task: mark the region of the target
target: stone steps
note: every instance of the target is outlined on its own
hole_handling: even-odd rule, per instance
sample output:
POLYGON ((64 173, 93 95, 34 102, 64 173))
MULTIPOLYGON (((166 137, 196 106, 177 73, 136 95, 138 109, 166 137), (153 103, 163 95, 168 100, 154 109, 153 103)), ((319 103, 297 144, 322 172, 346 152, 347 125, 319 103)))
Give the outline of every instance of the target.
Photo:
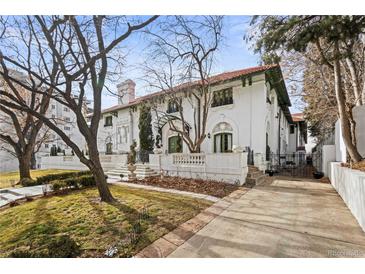
POLYGON ((259 170, 257 167, 249 165, 248 168, 248 172, 244 186, 252 188, 253 187, 262 183, 268 175, 266 174, 264 174, 264 172, 259 170))
POLYGON ((10 190, 7 189, 5 190, 0 191, 0 200, 9 201, 14 201, 18 199, 24 198, 24 195, 20 194, 10 190))

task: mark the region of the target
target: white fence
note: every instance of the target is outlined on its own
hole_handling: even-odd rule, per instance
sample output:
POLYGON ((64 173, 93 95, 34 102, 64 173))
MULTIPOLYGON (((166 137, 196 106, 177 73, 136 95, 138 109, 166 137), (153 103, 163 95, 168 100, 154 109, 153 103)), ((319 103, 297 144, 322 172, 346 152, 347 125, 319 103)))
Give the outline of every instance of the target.
POLYGON ((171 176, 178 176, 188 178, 197 178, 228 182, 242 185, 245 181, 248 169, 247 166, 247 153, 225 153, 205 154, 201 153, 193 154, 149 154, 150 164, 150 168, 160 173, 171 176))
MULTIPOLYGON (((80 162, 77 156, 45 156, 41 157, 41 161, 40 166, 41 169, 65 169, 84 170, 88 168, 84 164, 80 162)), ((106 171, 124 166, 126 165, 127 161, 127 154, 123 154, 121 155, 100 155, 100 160, 104 171, 106 171)))
POLYGON ((336 190, 342 198, 345 203, 352 213, 364 231, 365 231, 365 173, 357 170, 350 169, 345 167, 341 167, 341 164, 333 162, 329 166, 329 176, 331 183, 336 190))

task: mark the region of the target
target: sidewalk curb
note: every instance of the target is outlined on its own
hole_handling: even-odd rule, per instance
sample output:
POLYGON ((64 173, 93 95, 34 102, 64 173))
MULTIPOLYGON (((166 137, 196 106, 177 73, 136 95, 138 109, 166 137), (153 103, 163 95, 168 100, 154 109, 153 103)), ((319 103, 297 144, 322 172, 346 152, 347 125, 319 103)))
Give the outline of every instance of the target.
POLYGON ((199 231, 214 219, 218 216, 226 209, 231 206, 234 201, 241 198, 246 193, 252 189, 243 187, 233 192, 229 195, 216 202, 211 206, 207 208, 197 215, 155 241, 135 255, 134 258, 165 258, 199 231))

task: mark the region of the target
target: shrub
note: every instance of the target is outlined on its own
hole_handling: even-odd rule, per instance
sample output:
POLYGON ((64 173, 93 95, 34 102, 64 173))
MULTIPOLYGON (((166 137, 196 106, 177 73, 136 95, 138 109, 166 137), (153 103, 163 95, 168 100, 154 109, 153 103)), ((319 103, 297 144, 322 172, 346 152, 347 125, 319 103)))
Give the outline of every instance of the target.
POLYGON ((63 180, 55 180, 51 182, 54 191, 57 192, 61 190, 70 189, 76 189, 86 187, 95 186, 96 184, 94 177, 91 175, 82 175, 82 176, 70 178, 63 180))
POLYGON ((48 256, 48 252, 46 251, 40 251, 22 250, 16 250, 12 252, 11 252, 8 257, 13 258, 47 258, 48 256))
POLYGON ((24 178, 22 179, 21 179, 19 183, 24 187, 31 186, 39 185, 36 183, 38 182, 30 178, 24 178))
POLYGON ((67 172, 55 174, 50 174, 43 176, 38 177, 36 180, 38 185, 43 184, 56 180, 62 180, 73 177, 78 177, 84 175, 89 175, 92 173, 89 171, 78 171, 76 172, 67 172))
POLYGON ((53 189, 56 193, 57 192, 61 190, 66 188, 67 186, 67 185, 64 181, 60 180, 56 180, 51 182, 52 184, 53 189))
POLYGON ((72 239, 67 235, 63 235, 61 236, 56 238, 49 243, 48 248, 49 257, 54 258, 71 258, 79 256, 81 254, 81 250, 78 244, 72 239))
POLYGON ((10 253, 7 257, 14 258, 71 258, 79 256, 81 254, 81 250, 78 244, 72 239, 67 235, 61 235, 63 236, 58 236, 50 241, 42 250, 35 251, 31 250, 16 250, 10 253))
POLYGON ((94 186, 96 185, 96 182, 93 176, 91 175, 83 175, 78 178, 78 182, 81 187, 85 187, 94 186))
POLYGON ((67 187, 72 188, 79 188, 78 179, 79 177, 75 178, 69 178, 64 180, 64 184, 65 183, 67 187))
POLYGON ((26 194, 25 197, 26 201, 30 201, 34 200, 33 197, 30 196, 26 194))
POLYGON ((19 205, 20 204, 16 201, 10 201, 9 203, 9 207, 14 207, 19 205))

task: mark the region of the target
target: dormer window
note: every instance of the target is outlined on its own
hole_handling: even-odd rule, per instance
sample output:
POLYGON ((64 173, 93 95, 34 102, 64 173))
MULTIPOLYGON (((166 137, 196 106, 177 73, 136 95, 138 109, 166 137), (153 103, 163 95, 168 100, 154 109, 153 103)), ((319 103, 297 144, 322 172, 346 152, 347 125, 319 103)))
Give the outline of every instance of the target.
POLYGON ((252 76, 244 76, 241 78, 242 82, 242 86, 245 87, 246 85, 251 86, 252 84, 252 76))
POLYGON ((112 116, 106 116, 105 118, 105 122, 104 127, 111 126, 112 126, 112 116))
POLYGON ((179 105, 176 101, 176 99, 174 100, 170 99, 172 100, 169 100, 167 109, 167 113, 171 113, 178 112, 179 110, 179 105))
POLYGON ((232 86, 231 88, 221 89, 223 90, 214 91, 213 96, 212 107, 214 107, 226 105, 233 104, 233 97, 232 86))

